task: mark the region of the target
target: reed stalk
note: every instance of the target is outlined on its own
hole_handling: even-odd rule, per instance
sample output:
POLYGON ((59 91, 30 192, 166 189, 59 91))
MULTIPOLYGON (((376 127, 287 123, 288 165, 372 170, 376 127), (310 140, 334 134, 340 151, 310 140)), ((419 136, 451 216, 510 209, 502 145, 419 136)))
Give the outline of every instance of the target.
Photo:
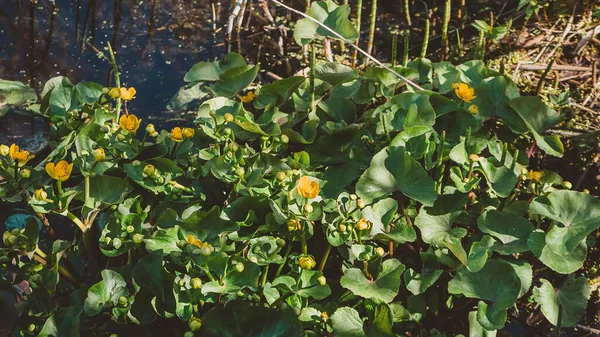
MULTIPOLYGON (((356 14, 357 16, 356 21, 355 28, 358 33, 359 36, 354 45, 357 47, 360 39, 361 26, 362 8, 362 0, 358 0, 357 3, 356 14)), ((355 68, 357 63, 358 49, 355 48, 352 59, 352 67, 355 68)))
MULTIPOLYGON (((373 46, 375 30, 376 26, 377 2, 377 0, 372 0, 371 7, 370 20, 369 35, 367 47, 367 53, 371 55, 373 50, 373 46)), ((365 60, 365 64, 368 65, 369 61, 368 57, 365 60)))
POLYGON ((420 56, 421 58, 425 58, 426 56, 429 41, 430 29, 430 20, 428 19, 426 19, 424 33, 424 39, 422 45, 420 56))
POLYGON ((448 35, 448 28, 450 20, 451 10, 451 0, 446 0, 445 3, 444 15, 443 19, 442 30, 442 42, 443 54, 443 58, 445 61, 448 57, 449 50, 448 35))

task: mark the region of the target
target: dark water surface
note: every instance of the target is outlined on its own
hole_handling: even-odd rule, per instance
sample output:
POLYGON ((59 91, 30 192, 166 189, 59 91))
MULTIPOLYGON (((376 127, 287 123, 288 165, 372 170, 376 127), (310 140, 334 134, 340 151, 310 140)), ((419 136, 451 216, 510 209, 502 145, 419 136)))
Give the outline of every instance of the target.
MULTIPOLYGON (((72 82, 93 81, 107 86, 113 85, 110 62, 98 55, 100 51, 108 57, 106 46, 109 41, 117 53, 117 58, 121 71, 121 83, 137 88, 137 98, 128 103, 129 110, 145 118, 163 120, 169 116, 165 105, 183 83, 183 75, 195 63, 223 55, 226 51, 223 41, 224 34, 212 34, 212 10, 210 1, 106 0, 0 0, 0 78, 26 82, 40 92, 48 78, 61 75, 69 77, 72 82)), ((229 6, 228 1, 216 7, 218 15, 228 16, 229 6)))

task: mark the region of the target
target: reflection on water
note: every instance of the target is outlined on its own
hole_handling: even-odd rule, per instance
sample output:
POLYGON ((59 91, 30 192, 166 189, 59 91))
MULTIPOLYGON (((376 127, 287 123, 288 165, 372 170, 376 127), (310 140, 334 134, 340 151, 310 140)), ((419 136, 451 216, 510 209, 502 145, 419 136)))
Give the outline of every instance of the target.
MULTIPOLYGON (((183 83, 183 74, 196 62, 223 55, 226 51, 223 34, 213 34, 211 1, 174 0, 170 1, 141 0, 0 0, 0 78, 27 82, 39 92, 49 78, 59 75, 68 76, 73 82, 94 81, 107 86, 113 84, 108 61, 99 56, 99 51, 106 53, 106 43, 110 42, 117 53, 117 59, 122 71, 121 80, 124 85, 136 87, 138 93, 136 99, 129 103, 129 110, 145 117, 165 117, 165 105, 183 83)), ((229 16, 229 2, 214 7, 217 18, 229 16)))

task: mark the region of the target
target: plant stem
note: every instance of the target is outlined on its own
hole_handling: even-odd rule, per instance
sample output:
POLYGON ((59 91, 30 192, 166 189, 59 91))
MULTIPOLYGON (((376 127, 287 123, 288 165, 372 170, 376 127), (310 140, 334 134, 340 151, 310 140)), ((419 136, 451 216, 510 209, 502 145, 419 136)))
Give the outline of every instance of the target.
POLYGON ((449 48, 448 39, 448 28, 450 20, 451 12, 451 0, 446 0, 445 3, 444 15, 443 19, 442 30, 442 41, 443 55, 443 59, 447 59, 448 57, 449 48))
POLYGON ((284 261, 278 268, 276 272, 275 277, 276 278, 280 275, 284 267, 288 257, 291 251, 292 247, 291 242, 286 249, 283 259, 284 261))
POLYGON ((391 143, 391 137, 389 131, 387 127, 387 121, 385 116, 382 111, 382 113, 380 115, 381 122, 383 126, 383 127, 387 142, 390 143, 391 143))
POLYGON ((391 65, 394 66, 396 65, 397 57, 397 41, 398 37, 397 34, 393 34, 392 37, 392 56, 391 65))
POLYGON ((301 244, 301 250, 302 254, 307 254, 307 244, 305 235, 304 231, 304 227, 300 236, 301 244))
MULTIPOLYGON (((107 45, 109 52, 112 65, 115 79, 115 83, 116 87, 120 89, 121 86, 120 81, 120 76, 114 53, 112 48, 110 42, 107 42, 107 45)), ((115 123, 119 120, 122 101, 120 97, 118 97, 116 101, 116 119, 112 121, 115 123)))
MULTIPOLYGON (((371 7, 370 20, 369 35, 367 47, 367 50, 366 50, 368 54, 372 54, 373 44, 376 25, 377 4, 377 0, 371 0, 372 2, 371 7)), ((365 60, 365 64, 369 65, 368 64, 369 59, 367 57, 365 60)))
POLYGON ((421 53, 420 54, 420 58, 425 58, 426 56, 429 41, 430 29, 430 20, 428 19, 426 19, 425 24, 424 35, 424 39, 422 45, 421 53))
POLYGON ((88 205, 88 203, 90 200, 90 177, 88 174, 84 179, 84 193, 85 197, 84 201, 84 205, 88 205))
MULTIPOLYGON (((362 5, 362 0, 358 0, 357 2, 356 11, 356 15, 357 15, 355 28, 358 33, 359 36, 354 44, 357 48, 360 38, 361 27, 362 5)), ((358 50, 356 47, 353 52, 352 65, 353 68, 357 67, 356 66, 357 60, 358 50)))
POLYGON ((69 211, 67 211, 67 217, 80 228, 80 230, 84 233, 88 231, 88 229, 84 223, 72 213, 69 211))
POLYGON ((208 268, 203 268, 203 270, 206 274, 210 281, 215 282, 216 282, 216 280, 208 268))
POLYGON ((404 41, 403 60, 403 67, 407 67, 408 62, 409 58, 409 52, 410 34, 410 30, 408 29, 407 28, 404 32, 404 41))
POLYGON ((326 263, 330 254, 332 247, 332 245, 328 243, 328 244, 323 254, 323 256, 320 262, 319 267, 319 271, 323 272, 326 263))
POLYGON ((409 0, 404 0, 404 8, 406 23, 409 26, 411 26, 411 18, 409 6, 409 0))
POLYGON ((485 40, 484 31, 480 31, 479 36, 477 47, 477 55, 474 57, 477 59, 483 60, 484 58, 485 51, 484 50, 485 40))
MULTIPOLYGON (((74 285, 79 285, 79 283, 78 279, 74 276, 67 270, 61 266, 59 264, 58 268, 58 272, 63 276, 71 283, 74 285)), ((36 258, 40 263, 45 264, 50 264, 51 262, 47 255, 38 247, 37 247, 35 251, 35 256, 39 257, 39 259, 36 258)))
POLYGON ((264 289, 264 287, 266 283, 267 278, 269 269, 269 265, 267 264, 264 269, 264 270, 261 281, 261 289, 264 289))
POLYGON ((18 161, 15 161, 14 176, 15 181, 17 185, 17 187, 18 189, 20 184, 19 179, 19 165, 18 161))
POLYGON ((62 185, 62 181, 57 181, 57 188, 59 199, 60 197, 63 193, 62 185))
POLYGON ((314 108, 315 100, 315 75, 314 71, 316 59, 316 53, 314 44, 311 44, 311 51, 309 76, 310 90, 310 97, 309 112, 313 112, 315 107, 314 108))
POLYGON ((475 161, 470 161, 469 172, 468 170, 467 178, 470 182, 471 179, 475 161))

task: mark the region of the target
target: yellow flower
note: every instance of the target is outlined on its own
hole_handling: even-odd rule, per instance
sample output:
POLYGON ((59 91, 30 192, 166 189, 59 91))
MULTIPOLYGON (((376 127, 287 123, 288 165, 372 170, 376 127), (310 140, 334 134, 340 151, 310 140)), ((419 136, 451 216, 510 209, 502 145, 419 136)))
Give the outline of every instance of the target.
POLYGON ((120 97, 120 92, 119 88, 111 88, 108 92, 109 97, 116 100, 116 99, 120 97))
POLYGON ((316 262, 312 256, 308 255, 304 255, 304 256, 299 257, 298 262, 299 266, 303 269, 307 269, 308 270, 312 269, 316 266, 316 262))
POLYGON ((357 222, 356 227, 359 231, 362 231, 370 229, 371 225, 371 223, 364 218, 362 218, 357 222))
POLYGON ((171 140, 172 140, 175 142, 182 142, 184 137, 182 130, 180 127, 174 127, 171 132, 170 135, 171 140))
POLYGON ((29 155, 29 152, 24 150, 20 150, 19 146, 15 145, 17 144, 12 144, 9 149, 9 154, 11 158, 21 166, 25 165, 29 160, 35 157, 34 155, 29 155))
POLYGON ((140 125, 142 120, 138 118, 134 115, 132 114, 128 114, 130 115, 122 115, 119 120, 119 123, 123 131, 127 132, 128 133, 135 133, 138 129, 140 125))
POLYGON ((192 138, 194 136, 195 132, 196 131, 192 128, 183 128, 181 132, 182 132, 183 137, 187 139, 188 138, 192 138))
POLYGON ((474 94, 474 89, 469 87, 467 84, 463 83, 458 83, 458 85, 456 89, 455 88, 455 93, 458 98, 466 102, 470 102, 472 100, 476 97, 474 94))
POLYGON ((248 103, 253 101, 254 100, 256 96, 254 92, 253 91, 249 91, 245 96, 242 96, 240 97, 242 102, 244 103, 248 103))
POLYGON ((467 109, 469 113, 472 113, 470 114, 474 115, 478 114, 479 111, 477 106, 475 105, 470 105, 467 109))
POLYGON ((128 89, 123 87, 119 89, 120 97, 121 99, 126 101, 131 100, 135 98, 136 91, 135 88, 131 87, 128 89))
POLYGON ((544 177, 544 173, 540 171, 536 171, 530 170, 529 175, 530 179, 534 182, 540 182, 543 177, 544 177))
POLYGON ((314 181, 311 181, 309 177, 307 176, 303 176, 299 181, 297 186, 297 190, 299 194, 303 196, 305 198, 310 199, 314 198, 318 195, 320 190, 318 182, 314 181))
POLYGON ((195 238, 195 236, 191 234, 187 235, 187 240, 186 240, 188 244, 194 245, 199 248, 200 248, 200 253, 203 255, 209 255, 214 251, 214 247, 210 244, 206 242, 203 242, 195 238))
POLYGON ((70 176, 73 167, 73 163, 69 164, 66 160, 60 160, 56 165, 51 162, 46 164, 46 171, 50 177, 58 181, 66 181, 70 176))

